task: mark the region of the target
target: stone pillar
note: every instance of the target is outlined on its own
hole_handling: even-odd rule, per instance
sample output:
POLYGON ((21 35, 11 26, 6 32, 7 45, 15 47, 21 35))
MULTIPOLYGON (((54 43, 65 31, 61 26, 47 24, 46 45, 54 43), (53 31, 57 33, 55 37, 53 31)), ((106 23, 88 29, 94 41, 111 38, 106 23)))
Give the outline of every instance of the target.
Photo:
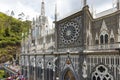
POLYGON ((43 71, 43 79, 41 80, 45 80, 46 75, 45 72, 45 53, 43 56, 43 68, 44 66, 43 71))
POLYGON ((36 60, 36 54, 34 57, 34 80, 36 80, 36 63, 37 65, 36 60))
POLYGON ((118 41, 116 42, 120 42, 120 15, 119 18, 119 23, 118 34, 118 41))
POLYGON ((28 54, 28 64, 27 68, 28 72, 27 70, 28 74, 27 77, 28 75, 28 80, 30 80, 30 56, 28 54))
POLYGON ((82 75, 84 75, 83 70, 84 72, 83 68, 83 64, 86 57, 86 56, 82 51, 78 54, 80 54, 79 57, 79 79, 81 80, 85 80, 84 76, 82 75))

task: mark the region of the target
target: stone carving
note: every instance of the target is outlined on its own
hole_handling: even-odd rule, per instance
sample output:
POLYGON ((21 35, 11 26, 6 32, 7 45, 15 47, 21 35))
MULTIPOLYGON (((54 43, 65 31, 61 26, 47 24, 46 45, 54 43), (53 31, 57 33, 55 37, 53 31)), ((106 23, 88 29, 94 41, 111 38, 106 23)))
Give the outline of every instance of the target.
POLYGON ((70 47, 68 48, 73 47, 77 47, 82 45, 83 44, 82 41, 83 41, 82 38, 82 33, 81 28, 82 30, 82 25, 81 16, 80 16, 73 18, 68 21, 64 21, 63 23, 59 23, 58 26, 58 31, 57 29, 58 34, 57 38, 58 36, 58 48, 65 48, 70 47))
POLYGON ((21 65, 25 66, 24 65, 24 56, 21 56, 21 65))
POLYGON ((119 73, 120 75, 120 66, 117 67, 119 73))
POLYGON ((108 73, 108 69, 103 65, 100 65, 96 67, 96 71, 92 73, 92 79, 90 80, 113 80, 113 76, 112 75, 108 73))
POLYGON ((62 30, 61 34, 61 38, 63 43, 65 44, 69 44, 74 43, 75 40, 76 42, 77 37, 78 39, 79 33, 80 32, 79 25, 77 23, 73 22, 69 22, 65 24, 64 27, 61 28, 61 32, 62 30))
POLYGON ((44 62, 42 61, 44 60, 39 58, 37 62, 38 66, 42 68, 43 70, 44 68, 43 64, 44 62))
POLYGON ((111 31, 110 36, 110 38, 114 38, 114 34, 112 29, 111 31))
POLYGON ((83 75, 81 75, 85 78, 87 78, 87 61, 86 63, 85 58, 83 64, 82 69, 83 75))
POLYGON ((96 33, 95 40, 99 40, 98 35, 98 33, 96 33))
POLYGON ((101 35, 109 34, 106 32, 108 31, 105 21, 103 20, 100 32, 101 32, 101 35))

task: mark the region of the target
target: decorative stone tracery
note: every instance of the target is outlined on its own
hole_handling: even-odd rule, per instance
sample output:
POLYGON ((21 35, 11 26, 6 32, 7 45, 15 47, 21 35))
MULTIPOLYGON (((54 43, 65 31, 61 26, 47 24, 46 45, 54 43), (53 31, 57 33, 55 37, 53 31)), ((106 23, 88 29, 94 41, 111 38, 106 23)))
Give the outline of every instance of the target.
POLYGON ((103 65, 98 65, 100 66, 97 66, 95 71, 92 73, 92 77, 91 80, 114 80, 112 75, 109 73, 107 68, 103 65))
POLYGON ((100 43, 103 44, 108 44, 108 31, 105 21, 103 20, 100 32, 100 43))
POLYGON ((111 30, 110 37, 110 43, 114 43, 114 39, 115 39, 114 35, 113 30, 111 30))
POLYGON ((98 33, 96 33, 95 40, 95 42, 98 46, 99 42, 98 33))

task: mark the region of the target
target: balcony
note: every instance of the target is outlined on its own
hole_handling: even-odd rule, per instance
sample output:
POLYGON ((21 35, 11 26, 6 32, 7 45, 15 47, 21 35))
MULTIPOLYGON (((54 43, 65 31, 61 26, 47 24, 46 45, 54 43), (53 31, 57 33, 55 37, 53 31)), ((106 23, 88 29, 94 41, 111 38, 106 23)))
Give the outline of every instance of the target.
POLYGON ((112 44, 103 44, 99 45, 89 46, 86 48, 89 50, 110 50, 119 49, 120 47, 120 43, 116 43, 112 44))

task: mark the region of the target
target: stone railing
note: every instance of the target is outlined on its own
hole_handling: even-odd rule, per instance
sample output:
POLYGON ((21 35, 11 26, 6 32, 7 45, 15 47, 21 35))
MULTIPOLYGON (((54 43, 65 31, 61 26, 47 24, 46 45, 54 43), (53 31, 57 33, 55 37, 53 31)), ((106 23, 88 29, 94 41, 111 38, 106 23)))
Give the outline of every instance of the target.
POLYGON ((104 44, 91 46, 88 46, 87 49, 92 50, 99 50, 112 49, 119 49, 120 47, 120 43, 116 43, 114 44, 104 44))

